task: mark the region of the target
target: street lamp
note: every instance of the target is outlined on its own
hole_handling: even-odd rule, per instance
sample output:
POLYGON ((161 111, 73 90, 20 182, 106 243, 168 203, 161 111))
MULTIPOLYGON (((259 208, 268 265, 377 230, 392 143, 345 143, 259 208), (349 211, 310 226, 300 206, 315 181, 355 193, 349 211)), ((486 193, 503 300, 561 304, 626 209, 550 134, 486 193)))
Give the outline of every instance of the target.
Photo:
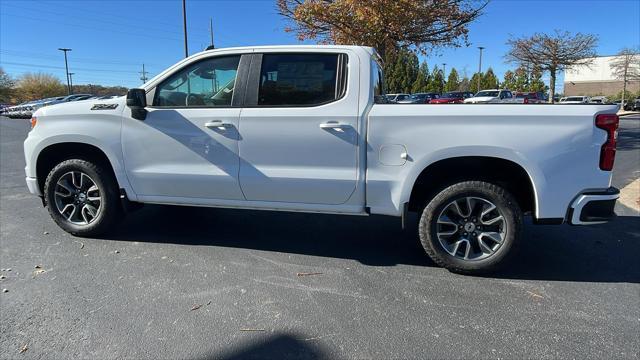
POLYGON ((479 62, 478 81, 478 92, 480 92, 481 88, 482 61, 482 53, 485 48, 480 46, 480 47, 477 48, 480 50, 479 54, 479 62))
POLYGON ((72 77, 75 73, 70 72, 69 75, 69 79, 70 85, 69 85, 71 90, 71 94, 73 94, 73 84, 72 77))
POLYGON ((185 58, 189 56, 188 53, 187 31, 186 9, 186 0, 182 0, 183 19, 184 39, 185 54, 185 58))
POLYGON ((443 87, 444 91, 448 91, 447 87, 446 89, 447 84, 446 73, 446 63, 442 63, 443 67, 443 79, 444 85, 443 87))
POLYGON ((67 81, 67 85, 68 95, 70 95, 72 90, 71 87, 70 82, 70 78, 68 66, 67 56, 67 52, 73 50, 69 48, 59 48, 57 49, 64 52, 65 63, 66 75, 67 81))

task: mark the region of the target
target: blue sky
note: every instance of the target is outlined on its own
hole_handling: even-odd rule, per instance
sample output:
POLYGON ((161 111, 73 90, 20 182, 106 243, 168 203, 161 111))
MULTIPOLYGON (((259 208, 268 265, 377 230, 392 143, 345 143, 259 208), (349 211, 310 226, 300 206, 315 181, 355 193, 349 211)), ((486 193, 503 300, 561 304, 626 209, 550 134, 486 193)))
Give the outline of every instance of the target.
MULTIPOLYGON (((152 76, 184 57, 181 0, 147 1, 62 1, 0 0, 0 65, 14 77, 26 72, 47 72, 64 79, 64 62, 62 53, 56 48, 65 47, 74 49, 69 53, 69 64, 75 84, 87 83, 133 87, 138 86, 142 62, 152 76)), ((505 63, 503 57, 507 49, 505 43, 510 35, 519 36, 556 29, 597 34, 600 40, 597 52, 602 55, 612 55, 624 47, 637 47, 640 43, 640 0, 551 0, 541 1, 493 0, 478 21, 471 25, 469 39, 472 44, 469 48, 446 48, 426 57, 430 67, 447 63, 447 71, 453 66, 470 76, 478 67, 478 46, 486 47, 483 57, 483 68, 491 66, 500 78, 512 65, 505 63)), ((294 35, 284 32, 286 22, 276 13, 275 0, 248 1, 242 0, 219 1, 187 0, 188 28, 190 54, 201 50, 209 44, 209 18, 213 17, 215 42, 217 47, 275 44, 300 44, 294 35)), ((562 90, 560 81, 558 90, 562 90)))

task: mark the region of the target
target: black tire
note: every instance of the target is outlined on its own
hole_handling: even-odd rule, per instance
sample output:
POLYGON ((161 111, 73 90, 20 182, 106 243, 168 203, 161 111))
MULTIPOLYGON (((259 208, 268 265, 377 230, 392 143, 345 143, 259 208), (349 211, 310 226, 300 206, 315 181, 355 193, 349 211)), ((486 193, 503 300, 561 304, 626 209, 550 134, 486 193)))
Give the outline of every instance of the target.
POLYGON ((51 170, 46 179, 44 189, 44 198, 50 215, 56 223, 59 226, 65 231, 73 235, 83 237, 94 237, 102 234, 111 229, 112 225, 120 218, 121 209, 119 201, 119 195, 117 183, 110 170, 89 161, 81 159, 69 159, 60 163, 51 170), (64 216, 61 213, 56 202, 55 194, 58 181, 64 176, 68 176, 69 172, 80 173, 86 174, 95 185, 100 193, 99 210, 94 218, 93 218, 86 224, 80 224, 70 221, 64 216))
MULTIPOLYGON (((522 224, 522 212, 514 197, 503 188, 490 183, 479 181, 466 181, 451 185, 440 192, 427 203, 422 212, 419 224, 419 235, 422 246, 431 259, 437 264, 453 272, 468 274, 477 274, 494 272, 507 263, 509 259, 514 257, 521 234, 522 224), (480 249, 477 259, 464 259, 462 252, 458 254, 457 247, 449 253, 445 248, 450 240, 443 240, 446 245, 442 244, 438 236, 438 226, 438 219, 455 200, 462 201, 467 197, 478 198, 492 203, 496 209, 495 217, 503 216, 498 226, 504 235, 500 243, 495 243, 496 249, 491 255, 484 254, 484 249, 478 245, 478 240, 470 240, 466 243, 462 242, 463 250, 468 246, 472 249, 480 249), (474 247, 470 244, 475 241, 474 247), (451 255, 453 251, 457 256, 451 255)), ((469 234, 462 235, 466 224, 465 219, 455 221, 449 219, 457 224, 457 233, 451 236, 451 243, 463 238, 474 239, 481 237, 473 237, 469 234)), ((491 207, 479 200, 471 199, 474 208, 486 209, 491 207), (480 205, 475 205, 477 201, 480 205)), ((452 232, 456 227, 445 222, 452 232)), ((475 226, 468 225, 476 231, 475 226)))

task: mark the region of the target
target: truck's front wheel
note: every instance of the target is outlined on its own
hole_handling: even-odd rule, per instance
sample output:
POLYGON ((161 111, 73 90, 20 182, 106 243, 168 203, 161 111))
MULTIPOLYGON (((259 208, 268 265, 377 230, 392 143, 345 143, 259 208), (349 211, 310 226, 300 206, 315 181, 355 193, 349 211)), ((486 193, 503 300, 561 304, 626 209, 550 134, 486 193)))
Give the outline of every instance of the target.
POLYGON ((494 271, 513 255, 516 244, 519 239, 522 225, 522 213, 514 197, 503 188, 490 183, 478 181, 466 181, 449 186, 436 195, 425 207, 420 218, 419 234, 422 245, 433 261, 451 271, 463 273, 477 273, 494 271))
POLYGON ((71 159, 62 162, 53 168, 46 178, 44 190, 45 201, 49 212, 54 221, 65 231, 77 236, 96 236, 106 232, 118 218, 120 209, 117 183, 110 172, 98 165, 82 159, 71 159))

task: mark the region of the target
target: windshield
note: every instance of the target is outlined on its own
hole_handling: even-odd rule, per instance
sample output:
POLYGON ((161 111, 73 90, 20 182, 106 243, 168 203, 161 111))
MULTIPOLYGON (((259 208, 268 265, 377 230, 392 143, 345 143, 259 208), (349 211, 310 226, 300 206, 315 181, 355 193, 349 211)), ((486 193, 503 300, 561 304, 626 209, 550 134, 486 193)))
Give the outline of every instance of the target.
POLYGON ((496 97, 499 95, 499 91, 480 91, 474 96, 477 97, 496 97))
POLYGON ((463 93, 457 92, 447 92, 442 95, 442 98, 463 98, 463 93))
POLYGON ((564 100, 566 101, 583 101, 583 98, 581 97, 569 97, 564 100))
POLYGON ((410 97, 413 99, 422 99, 426 98, 427 95, 425 94, 415 94, 410 97))

